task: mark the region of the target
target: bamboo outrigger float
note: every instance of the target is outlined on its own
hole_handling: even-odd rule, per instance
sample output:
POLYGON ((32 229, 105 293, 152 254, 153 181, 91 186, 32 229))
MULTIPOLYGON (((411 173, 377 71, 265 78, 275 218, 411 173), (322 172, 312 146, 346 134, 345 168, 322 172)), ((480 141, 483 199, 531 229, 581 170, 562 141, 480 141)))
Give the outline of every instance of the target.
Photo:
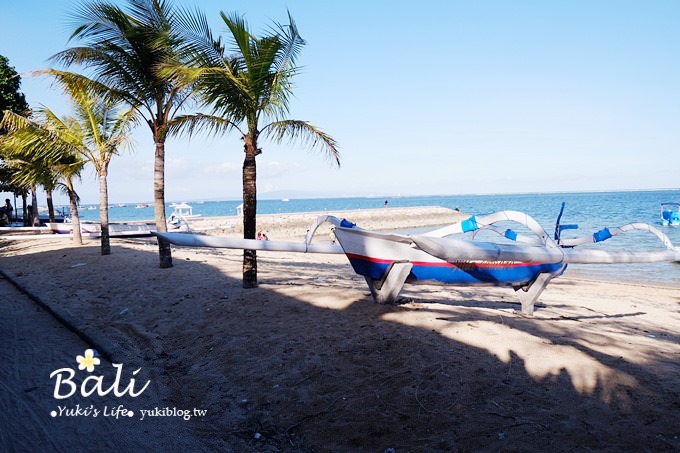
POLYGON ((375 301, 379 303, 393 303, 405 284, 486 285, 512 287, 520 299, 522 312, 532 315, 536 301, 551 280, 563 274, 569 263, 604 264, 670 262, 680 262, 680 248, 674 247, 666 235, 651 225, 635 223, 616 228, 606 228, 587 236, 573 239, 561 239, 562 230, 575 229, 576 225, 559 225, 564 207, 563 203, 553 238, 529 215, 514 211, 503 211, 480 217, 473 216, 462 222, 420 235, 408 235, 376 232, 363 229, 348 221, 331 216, 321 216, 312 224, 304 243, 264 241, 180 233, 152 233, 175 245, 195 247, 212 247, 309 253, 344 253, 357 274, 364 276, 375 301), (579 245, 601 242, 620 234, 635 230, 648 232, 655 235, 665 248, 659 250, 639 251, 588 249, 575 249, 579 245), (333 225, 339 245, 326 243, 314 244, 312 240, 319 226, 327 222, 333 225), (475 240, 475 236, 481 229, 497 233, 505 239, 498 241, 475 240), (523 234, 497 226, 502 222, 513 222, 525 226, 531 233, 523 234), (464 233, 470 233, 472 238, 458 238, 464 233))

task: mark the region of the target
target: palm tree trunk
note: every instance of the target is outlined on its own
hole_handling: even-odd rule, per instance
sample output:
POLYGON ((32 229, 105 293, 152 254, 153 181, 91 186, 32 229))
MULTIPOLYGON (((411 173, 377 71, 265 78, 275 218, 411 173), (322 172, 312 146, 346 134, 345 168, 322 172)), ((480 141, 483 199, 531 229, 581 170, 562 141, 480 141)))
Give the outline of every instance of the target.
POLYGON ((22 197, 22 205, 23 221, 23 225, 26 226, 30 226, 28 217, 28 213, 27 194, 24 190, 21 195, 22 197))
POLYGON ((110 255, 111 253, 109 229, 108 208, 107 168, 105 167, 100 170, 99 177, 99 194, 100 206, 99 210, 101 235, 100 237, 101 245, 101 255, 110 255))
POLYGON ((71 219, 73 239, 75 243, 79 245, 83 245, 82 235, 81 231, 80 224, 78 209, 78 197, 73 187, 72 182, 69 177, 66 182, 69 199, 70 208, 71 212, 71 219))
POLYGON ((31 186, 31 193, 32 194, 31 201, 31 213, 30 224, 34 227, 39 226, 39 216, 38 207, 37 194, 37 190, 36 186, 31 186))
POLYGON ((52 194, 52 190, 46 189, 46 193, 48 210, 49 219, 50 223, 55 221, 54 212, 54 206, 52 194))
MULTIPOLYGON (((257 205, 256 196, 257 192, 256 183, 256 164, 255 153, 246 149, 246 157, 243 164, 243 223, 244 239, 255 239, 256 235, 256 219, 257 205)), ((243 288, 254 288, 258 286, 257 277, 257 259, 255 250, 244 250, 243 261, 243 288)))
MULTIPOLYGON (((165 201, 164 190, 165 186, 164 177, 165 150, 163 141, 157 141, 156 146, 154 168, 154 209, 156 229, 161 232, 166 232, 167 228, 165 210, 165 201)), ((160 268, 167 268, 172 267, 172 260, 170 243, 158 238, 159 252, 160 268)))

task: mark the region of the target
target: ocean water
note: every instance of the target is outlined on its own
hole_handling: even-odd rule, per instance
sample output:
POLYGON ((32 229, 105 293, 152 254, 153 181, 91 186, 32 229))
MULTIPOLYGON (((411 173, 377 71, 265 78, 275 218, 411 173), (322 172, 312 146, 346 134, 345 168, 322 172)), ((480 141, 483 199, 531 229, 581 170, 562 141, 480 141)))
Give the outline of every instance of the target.
MULTIPOLYGON (((345 198, 293 199, 287 200, 258 200, 258 213, 267 214, 294 212, 326 212, 330 214, 342 210, 382 208, 387 199, 390 207, 437 206, 459 209, 472 215, 482 215, 504 210, 512 210, 524 212, 539 222, 552 237, 556 219, 562 202, 566 203, 562 224, 578 224, 578 230, 568 230, 563 233, 565 237, 576 237, 590 234, 605 227, 616 227, 635 222, 648 223, 658 227, 676 246, 680 246, 680 227, 663 227, 657 223, 660 215, 660 203, 670 201, 680 201, 680 190, 661 190, 655 191, 597 192, 526 194, 473 195, 345 198)), ((601 278, 623 279, 633 281, 651 281, 680 285, 680 264, 670 263, 657 263, 640 265, 571 265, 568 270, 601 278)), ((629 232, 599 244, 587 246, 610 249, 642 250, 662 248, 660 241, 648 232, 629 232)), ((240 200, 225 201, 196 201, 188 203, 193 207, 193 213, 205 216, 235 216, 240 200)), ((141 220, 153 220, 153 207, 137 208, 135 204, 124 206, 111 206, 109 210, 110 221, 141 220)), ((97 221, 98 215, 98 206, 82 206, 80 212, 82 219, 97 221)), ((172 211, 171 202, 166 207, 168 214, 172 211)), ((512 224, 513 229, 519 232, 524 231, 512 224)))

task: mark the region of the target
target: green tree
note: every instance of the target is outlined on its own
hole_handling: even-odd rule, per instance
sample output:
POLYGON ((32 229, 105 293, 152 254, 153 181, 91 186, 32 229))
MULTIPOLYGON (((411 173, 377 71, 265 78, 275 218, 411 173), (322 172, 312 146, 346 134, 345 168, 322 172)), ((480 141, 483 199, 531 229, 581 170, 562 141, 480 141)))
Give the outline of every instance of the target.
MULTIPOLYGON (((215 39, 203 14, 184 14, 182 22, 184 33, 184 51, 190 54, 190 65, 164 68, 167 75, 197 86, 202 102, 212 110, 210 115, 195 115, 178 124, 190 131, 206 128, 214 132, 237 131, 244 143, 243 182, 243 217, 244 239, 255 239, 257 206, 256 157, 263 152, 259 146, 259 138, 268 138, 279 143, 286 139, 300 139, 308 146, 319 149, 336 164, 340 164, 338 146, 331 136, 307 122, 287 118, 292 90, 291 78, 298 72, 295 60, 304 43, 291 16, 287 25, 274 24, 269 34, 259 38, 251 33, 244 19, 236 14, 228 15, 221 11, 221 17, 229 32, 229 40, 234 53, 228 53, 220 38, 215 39)), ((243 263, 243 287, 257 287, 257 259, 255 250, 244 250, 243 263)))
POLYGON ((25 98, 24 94, 20 92, 21 78, 14 68, 9 65, 9 60, 0 54, 0 111, 8 110, 23 115, 27 115, 29 108, 25 98))
MULTIPOLYGON (((23 115, 28 115, 29 107, 22 92, 20 92, 21 78, 14 67, 10 66, 8 58, 0 55, 0 112, 7 110, 23 115)), ((0 190, 5 192, 24 193, 28 189, 25 187, 20 187, 11 182, 13 172, 12 168, 4 164, 0 161, 0 165, 3 169, 0 173, 0 190)), ((0 127, 0 135, 4 135, 6 131, 0 127)), ((0 159, 2 159, 2 150, 0 150, 0 159)))
MULTIPOLYGON (((176 115, 191 92, 189 87, 180 88, 169 79, 160 75, 157 68, 176 60, 176 47, 179 43, 175 28, 176 12, 169 2, 162 0, 129 0, 127 11, 109 2, 83 2, 73 15, 73 20, 77 25, 70 38, 80 41, 82 45, 69 48, 52 56, 51 60, 67 67, 78 65, 87 70, 93 80, 107 87, 110 95, 114 95, 128 103, 150 128, 155 145, 154 177, 153 182, 155 223, 158 231, 167 231, 165 208, 165 143, 176 115)), ((160 268, 172 267, 171 247, 167 242, 159 240, 160 268)))

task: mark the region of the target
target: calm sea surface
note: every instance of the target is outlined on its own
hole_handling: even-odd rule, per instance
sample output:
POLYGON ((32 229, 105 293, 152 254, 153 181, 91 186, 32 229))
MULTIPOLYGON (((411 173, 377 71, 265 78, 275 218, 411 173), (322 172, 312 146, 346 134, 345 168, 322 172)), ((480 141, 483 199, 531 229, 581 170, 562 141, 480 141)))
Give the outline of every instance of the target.
MULTIPOLYGON (((271 200, 258 200, 258 213, 265 214, 296 212, 332 212, 343 210, 382 208, 386 199, 391 207, 436 206, 461 209, 465 213, 481 215, 504 210, 521 211, 533 217, 552 235, 562 201, 567 204, 561 223, 578 224, 579 229, 566 231, 564 237, 575 237, 590 234, 605 227, 615 227, 635 222, 649 223, 656 226, 667 235, 676 246, 680 246, 680 227, 664 227, 658 224, 660 203, 670 201, 680 202, 680 190, 655 191, 525 194, 438 196, 395 197, 381 198, 342 198, 271 200)), ((660 263, 640 265, 571 265, 569 270, 599 277, 640 281, 656 281, 666 283, 680 284, 680 265, 672 263, 660 263)), ((650 233, 630 232, 591 247, 601 247, 613 249, 641 250, 661 247, 660 241, 650 233)), ((234 216, 241 201, 196 201, 188 203, 193 207, 193 213, 205 216, 234 216)), ((139 220, 153 220, 153 207, 137 208, 135 204, 124 206, 112 205, 109 210, 110 221, 139 220)), ((98 206, 83 206, 79 212, 83 219, 96 221, 98 217, 98 206)), ((172 210, 169 202, 167 208, 168 215, 172 210)), ((513 225, 514 230, 523 231, 513 225)))

